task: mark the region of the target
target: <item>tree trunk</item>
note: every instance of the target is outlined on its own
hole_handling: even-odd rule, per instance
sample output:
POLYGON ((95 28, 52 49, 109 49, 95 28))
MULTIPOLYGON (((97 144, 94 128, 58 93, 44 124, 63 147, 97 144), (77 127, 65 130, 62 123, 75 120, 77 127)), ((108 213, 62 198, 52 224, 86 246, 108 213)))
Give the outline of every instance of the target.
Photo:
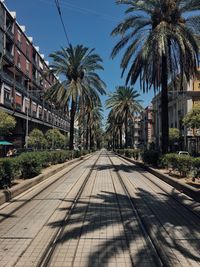
POLYGON ((168 152, 169 136, 169 130, 168 111, 168 82, 167 63, 167 58, 164 54, 162 57, 162 81, 161 100, 161 126, 162 134, 161 143, 162 153, 164 154, 168 152))
POLYGON ((120 142, 120 149, 122 149, 122 128, 121 124, 119 128, 120 142))
POLYGON ((128 146, 128 113, 126 109, 125 114, 125 148, 129 147, 128 146))
POLYGON ((72 150, 74 149, 74 125, 76 110, 76 103, 73 99, 71 103, 70 119, 70 136, 69 145, 69 149, 72 150))
POLYGON ((87 120, 86 131, 86 147, 85 145, 87 151, 88 149, 89 151, 89 128, 90 116, 90 112, 88 112, 87 120))

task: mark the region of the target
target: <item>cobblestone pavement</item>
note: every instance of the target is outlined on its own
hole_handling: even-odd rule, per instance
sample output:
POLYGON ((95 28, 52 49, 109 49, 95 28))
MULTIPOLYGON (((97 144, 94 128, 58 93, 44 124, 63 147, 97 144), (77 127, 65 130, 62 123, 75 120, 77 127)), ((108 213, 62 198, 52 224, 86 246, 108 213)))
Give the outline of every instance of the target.
POLYGON ((193 202, 182 194, 178 202, 170 196, 178 193, 171 187, 152 175, 139 169, 135 166, 124 161, 115 156, 110 154, 112 160, 124 182, 133 201, 134 207, 131 205, 121 184, 118 175, 104 150, 98 160, 98 154, 87 160, 51 185, 54 177, 49 179, 29 192, 16 199, 13 203, 0 207, 0 266, 40 266, 40 259, 47 253, 48 248, 59 229, 62 225, 62 231, 55 243, 48 266, 115 267, 122 266, 157 266, 155 251, 152 247, 151 239, 158 253, 168 266, 200 266, 200 220, 198 203, 193 202), (70 210, 74 199, 97 158, 97 163, 80 197, 75 204, 74 209, 70 210), (146 231, 150 234, 150 239, 145 235, 146 231), (141 223, 137 217, 141 216, 141 223), (68 213, 67 220, 63 221, 68 213))

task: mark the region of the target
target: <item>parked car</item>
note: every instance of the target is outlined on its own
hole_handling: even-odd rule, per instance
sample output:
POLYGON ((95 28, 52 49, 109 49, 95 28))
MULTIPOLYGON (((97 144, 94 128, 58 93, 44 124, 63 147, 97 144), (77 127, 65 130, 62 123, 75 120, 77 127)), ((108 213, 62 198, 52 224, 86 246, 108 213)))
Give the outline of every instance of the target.
POLYGON ((188 155, 189 156, 190 155, 189 152, 185 151, 177 151, 177 154, 180 155, 188 155))

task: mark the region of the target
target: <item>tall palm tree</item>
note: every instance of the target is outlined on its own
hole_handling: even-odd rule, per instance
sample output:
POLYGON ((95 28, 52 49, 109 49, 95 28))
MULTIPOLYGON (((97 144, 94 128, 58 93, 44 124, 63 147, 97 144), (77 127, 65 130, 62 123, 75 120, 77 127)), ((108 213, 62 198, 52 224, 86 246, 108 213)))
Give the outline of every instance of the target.
POLYGON ((103 117, 102 112, 102 108, 100 105, 93 108, 90 113, 89 129, 90 143, 90 149, 93 149, 95 144, 95 141, 97 141, 97 136, 101 129, 103 117))
POLYGON ((114 112, 115 116, 120 116, 124 124, 125 132, 125 145, 126 149, 128 145, 128 121, 129 119, 133 121, 134 112, 135 113, 139 112, 143 109, 140 103, 141 101, 137 99, 140 95, 137 91, 135 91, 133 87, 124 86, 120 86, 118 87, 117 87, 115 92, 108 98, 106 102, 107 108, 109 108, 113 109, 113 114, 114 112))
POLYGON ((142 89, 145 93, 152 87, 156 90, 161 88, 162 122, 162 153, 167 152, 168 148, 168 81, 175 81, 177 75, 179 74, 181 78, 180 87, 182 90, 184 78, 188 81, 197 75, 198 59, 198 53, 197 36, 200 32, 200 15, 196 11, 200 10, 200 0, 137 0, 118 0, 117 3, 127 5, 127 9, 125 13, 129 15, 124 20, 116 26, 112 32, 112 36, 120 35, 121 39, 112 50, 112 57, 115 57, 122 49, 127 47, 121 61, 122 75, 129 67, 126 79, 126 83, 134 84, 139 77, 142 89))
POLYGON ((93 53, 95 49, 90 49, 81 45, 74 46, 70 45, 66 48, 63 48, 59 51, 54 52, 49 56, 53 59, 53 63, 51 65, 52 72, 57 75, 61 75, 65 79, 61 82, 57 82, 49 89, 47 93, 47 97, 59 104, 61 106, 65 106, 71 103, 70 114, 70 138, 69 147, 71 151, 73 149, 74 131, 75 114, 76 116, 79 101, 82 96, 86 95, 90 96, 94 94, 94 95, 101 94, 105 94, 105 84, 97 73, 98 70, 103 70, 102 64, 102 60, 99 55, 93 53))

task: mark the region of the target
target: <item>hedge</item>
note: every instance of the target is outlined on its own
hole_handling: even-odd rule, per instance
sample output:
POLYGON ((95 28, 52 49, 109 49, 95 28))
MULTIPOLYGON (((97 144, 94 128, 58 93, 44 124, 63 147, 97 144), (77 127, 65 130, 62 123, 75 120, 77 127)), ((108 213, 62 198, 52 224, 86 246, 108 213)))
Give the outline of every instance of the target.
POLYGON ((2 188, 11 186, 12 180, 17 177, 22 177, 20 178, 26 179, 34 177, 41 173, 42 168, 45 168, 51 165, 62 163, 70 159, 80 157, 81 155, 85 155, 90 152, 86 150, 79 151, 59 150, 57 151, 52 151, 30 152, 26 152, 21 154, 15 158, 4 158, 0 159, 0 187, 2 188))
POLYGON ((161 159, 162 166, 166 167, 167 168, 171 168, 173 172, 174 171, 175 171, 179 172, 180 176, 186 177, 185 176, 189 175, 190 172, 195 169, 195 168, 199 170, 200 164, 200 159, 191 157, 192 156, 184 155, 179 155, 172 153, 168 153, 170 154, 165 154, 161 159))
POLYGON ((140 154, 140 150, 138 149, 117 149, 116 152, 121 155, 123 155, 130 158, 138 159, 140 154))

